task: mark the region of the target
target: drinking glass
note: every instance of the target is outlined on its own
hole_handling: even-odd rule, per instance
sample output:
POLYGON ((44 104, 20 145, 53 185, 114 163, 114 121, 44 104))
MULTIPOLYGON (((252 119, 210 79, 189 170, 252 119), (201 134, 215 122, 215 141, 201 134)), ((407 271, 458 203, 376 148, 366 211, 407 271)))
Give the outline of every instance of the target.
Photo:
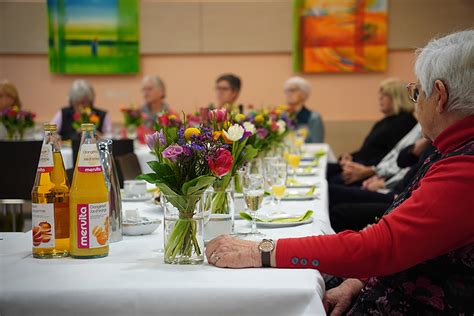
POLYGON ((292 170, 292 174, 293 178, 296 178, 296 171, 300 164, 301 158, 301 154, 299 150, 295 149, 294 149, 290 151, 288 155, 288 163, 292 170))
POLYGON ((273 173, 272 180, 272 185, 271 187, 273 195, 276 198, 277 202, 276 204, 279 206, 281 205, 281 199, 284 197, 286 188, 287 174, 287 164, 285 163, 277 163, 272 166, 273 173))
POLYGON ((250 212, 252 217, 252 221, 251 230, 246 236, 254 236, 256 237, 264 235, 258 231, 256 227, 256 218, 258 210, 261 208, 264 196, 264 177, 260 174, 249 174, 244 177, 243 189, 244 199, 247 207, 250 212))

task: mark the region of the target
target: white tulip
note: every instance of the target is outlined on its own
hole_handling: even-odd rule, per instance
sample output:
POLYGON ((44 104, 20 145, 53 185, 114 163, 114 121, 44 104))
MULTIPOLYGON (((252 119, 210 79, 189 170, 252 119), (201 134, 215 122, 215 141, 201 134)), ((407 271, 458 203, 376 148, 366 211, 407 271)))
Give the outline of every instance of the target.
POLYGON ((242 138, 245 131, 243 127, 238 124, 235 124, 230 127, 229 127, 228 131, 223 131, 224 135, 230 140, 235 142, 236 141, 240 140, 242 138))
POLYGON ((252 135, 255 134, 256 130, 256 128, 254 124, 250 122, 245 122, 244 121, 243 126, 245 129, 245 131, 250 132, 252 135))
POLYGON ((278 120, 277 123, 278 128, 278 132, 279 134, 283 134, 286 130, 286 122, 282 120, 278 120))

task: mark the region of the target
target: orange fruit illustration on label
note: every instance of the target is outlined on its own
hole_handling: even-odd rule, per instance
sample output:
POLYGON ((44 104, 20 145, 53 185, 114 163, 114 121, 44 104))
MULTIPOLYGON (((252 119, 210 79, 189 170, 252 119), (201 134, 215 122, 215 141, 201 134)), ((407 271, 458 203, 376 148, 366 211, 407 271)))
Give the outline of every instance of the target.
POLYGON ((42 243, 48 243, 51 239, 52 236, 51 231, 51 224, 47 222, 41 222, 37 225, 39 226, 34 226, 32 230, 33 238, 33 245, 37 247, 38 246, 42 243))
MULTIPOLYGON (((107 243, 108 237, 108 233, 101 227, 95 226, 92 231, 93 235, 95 236, 97 241, 100 245, 104 245, 107 243)), ((106 224, 106 228, 108 232, 108 227, 106 224)))

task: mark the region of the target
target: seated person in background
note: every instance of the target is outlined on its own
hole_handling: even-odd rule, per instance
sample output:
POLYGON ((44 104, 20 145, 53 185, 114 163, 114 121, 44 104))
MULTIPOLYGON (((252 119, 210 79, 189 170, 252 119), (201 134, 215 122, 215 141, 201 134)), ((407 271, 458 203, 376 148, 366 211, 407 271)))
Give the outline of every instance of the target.
POLYGON ((384 117, 373 126, 359 150, 350 154, 343 154, 340 159, 339 164, 328 164, 327 175, 329 183, 342 184, 344 182, 341 176, 343 166, 349 162, 353 161, 366 166, 373 166, 378 164, 381 160, 417 123, 416 119, 413 115, 414 108, 413 104, 409 99, 405 84, 394 78, 390 78, 381 83, 379 91, 379 107, 384 117))
POLYGON ((307 108, 305 104, 309 97, 311 90, 310 84, 302 77, 291 77, 284 83, 284 92, 286 97, 286 101, 290 112, 295 114, 296 118, 296 128, 300 128, 305 127, 309 131, 305 141, 307 143, 324 143, 324 128, 321 116, 318 112, 312 111, 307 108))
POLYGON ((95 93, 92 87, 88 81, 80 79, 73 81, 69 94, 69 106, 64 107, 59 111, 55 115, 51 122, 57 125, 58 134, 60 134, 63 140, 79 138, 80 132, 80 126, 76 128, 73 126, 78 124, 73 122, 81 122, 81 113, 86 113, 83 115, 89 115, 90 122, 95 124, 97 128, 96 132, 98 136, 105 135, 110 136, 112 133, 112 126, 110 117, 108 113, 95 107, 94 105, 95 97, 95 93))
POLYGON ((142 81, 142 90, 143 96, 145 103, 141 109, 142 115, 144 119, 144 124, 148 129, 153 129, 156 121, 157 115, 162 112, 167 112, 178 115, 172 111, 169 105, 165 102, 166 92, 165 85, 163 81, 160 77, 156 76, 145 76, 142 81))
POLYGON ((352 161, 346 162, 343 166, 342 177, 346 185, 361 181, 373 176, 377 176, 384 179, 390 179, 391 183, 393 178, 400 180, 405 175, 397 163, 397 160, 401 151, 413 144, 422 138, 421 127, 418 123, 410 132, 403 137, 387 155, 375 166, 368 166, 352 161))
POLYGON ((397 161, 400 167, 404 169, 395 176, 389 179, 392 185, 388 186, 383 178, 379 176, 374 176, 363 182, 363 184, 361 188, 336 185, 329 185, 329 200, 330 208, 329 212, 331 225, 335 232, 340 232, 346 230, 358 230, 362 229, 368 225, 377 222, 378 218, 381 218, 398 194, 402 193, 409 184, 426 159, 433 153, 434 149, 429 140, 422 138, 413 145, 407 147, 401 151, 397 161))
POLYGON ((20 100, 18 91, 14 85, 10 82, 8 80, 4 80, 0 82, 0 112, 6 109, 12 108, 14 106, 18 106, 20 109, 22 106, 22 104, 20 100))
POLYGON ((237 100, 239 96, 241 89, 241 79, 233 74, 223 74, 217 78, 216 83, 215 89, 216 93, 216 105, 212 104, 209 106, 209 110, 226 108, 228 112, 233 112, 244 113, 244 106, 241 104, 237 105, 237 100))
MULTIPOLYGON (((12 83, 7 80, 0 81, 0 114, 5 110, 13 107, 14 106, 23 107, 19 97, 19 94, 16 88, 12 83)), ((5 127, 0 122, 0 139, 4 139, 7 135, 7 131, 5 127)))
POLYGON ((474 30, 467 30, 430 41, 425 48, 419 50, 415 66, 418 82, 409 85, 411 99, 417 103, 416 112, 424 136, 432 141, 436 149, 419 170, 410 184, 396 199, 378 223, 360 231, 346 231, 336 234, 272 240, 251 241, 221 236, 209 242, 206 247, 206 255, 209 263, 218 267, 238 268, 270 266, 280 268, 306 269, 311 268, 327 274, 349 278, 338 287, 326 292, 323 302, 328 313, 355 315, 468 315, 474 314, 474 214, 473 210, 474 200, 474 106, 474 30))

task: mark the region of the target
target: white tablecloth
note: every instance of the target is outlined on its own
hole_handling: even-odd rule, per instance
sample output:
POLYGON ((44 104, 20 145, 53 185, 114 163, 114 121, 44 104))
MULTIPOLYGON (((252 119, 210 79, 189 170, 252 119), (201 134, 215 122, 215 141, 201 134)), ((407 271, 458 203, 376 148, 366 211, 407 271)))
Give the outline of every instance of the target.
MULTIPOLYGON (((101 259, 86 260, 64 259, 38 260, 31 257, 31 233, 0 233, 0 315, 85 315, 90 314, 113 315, 303 315, 325 315, 322 303, 324 288, 323 278, 317 270, 265 269, 244 269, 240 270, 220 269, 206 264, 195 266, 168 265, 163 263, 163 227, 148 236, 124 237, 123 241, 111 244, 109 256, 101 259)), ((273 238, 305 236, 332 233, 329 222, 328 213, 327 185, 322 173, 315 179, 319 184, 320 199, 297 202, 283 202, 281 208, 288 212, 300 213, 309 209, 314 210, 314 223, 289 228, 259 229, 268 237, 273 238)), ((162 217, 161 210, 150 203, 135 203, 125 202, 122 209, 138 209, 141 215, 162 217)), ((236 223, 236 230, 247 230, 250 224, 240 219, 236 223)), ((321 164, 326 163, 323 157, 321 164)))

